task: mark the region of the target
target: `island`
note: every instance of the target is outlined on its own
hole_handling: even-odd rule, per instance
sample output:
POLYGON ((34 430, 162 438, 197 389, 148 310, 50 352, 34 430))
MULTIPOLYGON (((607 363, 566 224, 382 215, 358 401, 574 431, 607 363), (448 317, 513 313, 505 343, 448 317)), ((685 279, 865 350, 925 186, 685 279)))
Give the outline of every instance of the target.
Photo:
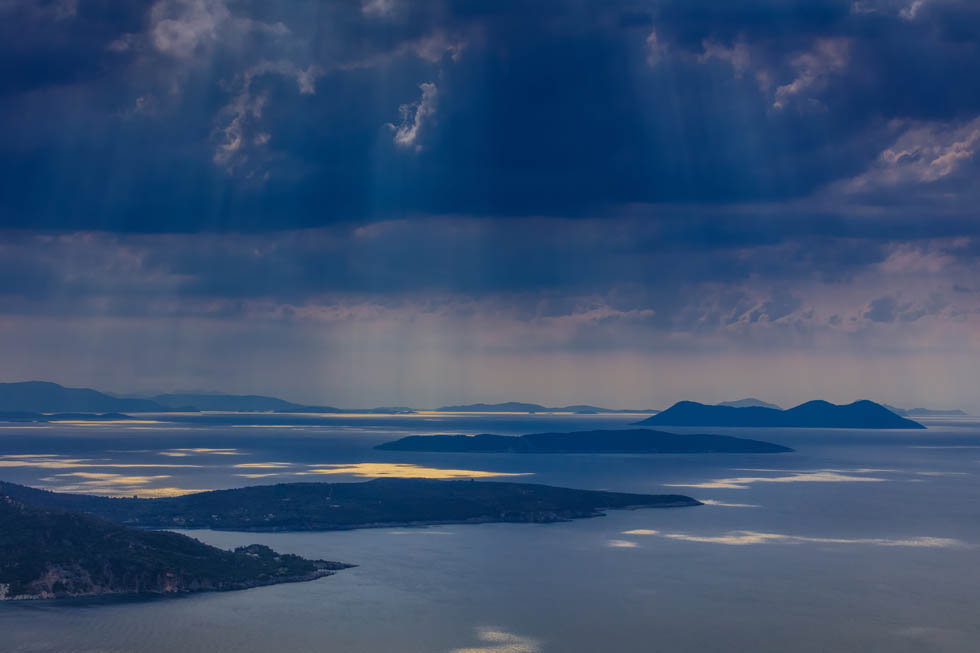
POLYGON ((172 409, 148 399, 115 397, 89 388, 68 388, 52 382, 36 381, 23 382, 0 383, 0 411, 6 412, 69 413, 144 412, 164 412, 172 409))
POLYGON ((1 411, 0 416, 0 422, 37 423, 46 423, 64 421, 112 421, 133 420, 131 416, 119 413, 41 413, 25 411, 1 411))
POLYGON ((787 410, 781 410, 757 406, 740 407, 709 405, 688 401, 679 402, 662 412, 641 421, 636 425, 655 426, 736 427, 828 428, 863 429, 925 429, 923 425, 898 415, 884 407, 871 401, 863 400, 844 405, 837 405, 820 400, 808 402, 787 410))
POLYGON ((0 421, 54 421, 42 417, 56 412, 77 415, 74 420, 98 420, 98 413, 189 413, 208 412, 317 413, 321 414, 358 413, 373 413, 381 415, 398 415, 415 413, 413 409, 406 407, 382 407, 366 409, 345 409, 322 405, 310 405, 291 402, 275 397, 259 395, 241 395, 212 392, 158 394, 152 397, 126 397, 113 395, 88 388, 70 388, 48 381, 28 381, 24 382, 0 383, 0 421), (93 413, 96 417, 85 417, 93 413))
POLYGON ((598 430, 563 433, 542 433, 513 436, 483 434, 472 436, 458 435, 410 436, 376 446, 378 450, 399 451, 465 453, 528 453, 551 454, 612 453, 674 454, 709 453, 774 453, 791 452, 790 448, 763 441, 719 435, 699 434, 678 434, 646 429, 625 429, 621 430, 598 430))
POLYGON ((881 405, 898 415, 904 417, 955 417, 968 416, 968 413, 959 409, 932 409, 919 407, 917 408, 904 409, 883 403, 881 405))
POLYGON ((176 497, 146 499, 136 498, 115 498, 51 492, 0 481, 0 493, 29 505, 86 513, 118 523, 143 528, 201 528, 243 531, 319 531, 391 526, 499 522, 546 523, 601 516, 606 509, 688 507, 702 504, 684 495, 658 495, 572 489, 524 483, 389 478, 353 483, 292 483, 203 492, 176 497))
POLYGON ((277 553, 265 546, 255 544, 229 551, 207 545, 195 539, 173 532, 140 530, 113 523, 90 515, 28 505, 12 497, 0 494, 0 601, 136 594, 160 595, 207 591, 229 591, 281 583, 308 581, 328 576, 351 565, 277 553))
POLYGON ((590 405, 581 404, 558 407, 548 407, 534 403, 511 401, 507 402, 489 404, 485 403, 480 403, 461 405, 450 405, 437 408, 435 412, 473 412, 496 413, 553 413, 604 414, 657 413, 655 409, 611 409, 590 405))
POLYGON ((955 417, 968 416, 968 413, 959 409, 935 409, 923 408, 911 408, 906 411, 909 416, 922 417, 937 417, 950 416, 955 417))
POLYGON ((299 404, 274 397, 258 395, 240 395, 216 393, 178 393, 155 395, 151 400, 171 410, 183 410, 189 407, 198 411, 233 412, 272 412, 293 413, 298 412, 321 413, 341 413, 341 409, 329 406, 299 404))

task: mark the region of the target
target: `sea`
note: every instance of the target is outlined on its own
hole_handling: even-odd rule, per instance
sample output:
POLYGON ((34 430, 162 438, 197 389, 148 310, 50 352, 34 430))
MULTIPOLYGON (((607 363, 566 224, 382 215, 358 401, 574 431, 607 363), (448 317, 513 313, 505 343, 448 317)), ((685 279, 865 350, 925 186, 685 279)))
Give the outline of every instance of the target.
POLYGON ((411 434, 522 433, 627 428, 644 415, 479 414, 347 415, 203 414, 148 415, 132 421, 0 425, 0 479, 60 491, 151 497, 201 490, 298 481, 355 482, 387 475, 528 482, 578 488, 689 495, 706 503, 701 507, 610 511, 605 516, 552 524, 487 524, 296 533, 184 532, 224 549, 259 542, 282 552, 358 565, 317 581, 226 592, 159 598, 110 598, 0 603, 0 652, 174 652, 565 653, 681 651, 828 652, 980 651, 980 418, 923 419, 927 430, 667 429, 677 432, 712 432, 764 440, 794 448, 793 453, 648 455, 443 454, 377 451, 375 445, 411 434))

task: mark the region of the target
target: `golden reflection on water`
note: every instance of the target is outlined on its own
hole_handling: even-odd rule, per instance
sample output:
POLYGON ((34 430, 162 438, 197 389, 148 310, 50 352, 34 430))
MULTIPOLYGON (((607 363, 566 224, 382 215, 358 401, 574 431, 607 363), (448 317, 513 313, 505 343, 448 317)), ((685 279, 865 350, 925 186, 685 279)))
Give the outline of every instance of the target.
POLYGON ((54 477, 48 477, 42 480, 50 481, 56 478, 67 477, 74 477, 86 479, 90 479, 85 483, 102 484, 131 485, 139 485, 147 483, 153 480, 171 478, 171 475, 152 475, 146 476, 126 475, 111 473, 83 472, 73 472, 69 473, 56 474, 54 477))
POLYGON ((166 487, 158 488, 139 488, 131 493, 120 494, 116 495, 106 495, 109 496, 137 496, 140 498, 161 498, 181 496, 191 494, 211 491, 211 489, 203 488, 192 489, 190 488, 166 487))
POLYGON ((237 469, 284 469, 293 466, 293 463, 287 462, 260 462, 256 463, 242 463, 232 466, 237 469))
POLYGON ((46 488, 56 492, 78 493, 118 497, 138 496, 144 498, 170 497, 199 492, 208 491, 204 489, 198 489, 171 487, 147 487, 153 483, 172 478, 170 475, 130 475, 102 472, 70 472, 39 479, 49 484, 46 488), (75 481, 64 485, 64 481, 69 479, 75 481))
POLYGON ((232 448, 219 449, 215 448, 177 448, 157 452, 158 455, 173 457, 184 457, 196 454, 209 455, 243 455, 239 450, 232 448))
POLYGON ((477 639, 482 645, 477 647, 457 648, 450 651, 450 653, 539 653, 541 649, 540 641, 532 638, 522 636, 495 628, 484 627, 477 629, 477 639))
POLYGON ((356 463, 352 464, 341 464, 319 465, 302 474, 345 475, 351 475, 359 477, 376 478, 386 477, 444 479, 475 478, 530 475, 530 473, 511 473, 476 470, 432 468, 412 464, 398 463, 356 463))
POLYGON ((85 426, 125 425, 134 425, 161 424, 162 422, 158 420, 130 419, 118 420, 77 420, 67 419, 65 420, 51 420, 47 423, 62 425, 85 426))
POLYGON ((7 467, 25 467, 47 469, 97 468, 192 468, 201 467, 200 465, 186 464, 175 464, 155 463, 151 464, 137 463, 115 463, 105 462, 96 459, 80 458, 48 454, 17 454, 13 455, 0 455, 0 468, 7 467))

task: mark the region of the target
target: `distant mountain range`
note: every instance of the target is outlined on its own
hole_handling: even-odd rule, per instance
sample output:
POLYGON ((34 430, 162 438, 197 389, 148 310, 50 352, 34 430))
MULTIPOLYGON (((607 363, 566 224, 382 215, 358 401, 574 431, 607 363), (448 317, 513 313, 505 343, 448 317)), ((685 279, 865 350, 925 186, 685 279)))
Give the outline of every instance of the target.
POLYGON ((0 412, 71 413, 152 412, 164 412, 172 409, 149 399, 125 398, 113 396, 87 388, 67 388, 51 382, 31 381, 32 382, 0 383, 0 412))
MULTIPOLYGON (((0 421, 51 421, 40 417, 41 413, 115 413, 215 411, 220 412, 335 413, 362 412, 383 415, 413 414, 416 410, 403 406, 387 406, 363 409, 345 409, 321 405, 305 405, 270 396, 193 392, 173 393, 137 398, 112 395, 87 388, 67 388, 52 382, 33 381, 29 382, 0 383, 0 421)), ((581 414, 628 413, 656 413, 656 410, 617 410, 588 405, 574 405, 552 408, 532 403, 507 402, 496 404, 475 404, 460 406, 445 406, 436 410, 446 412, 512 412, 533 413, 568 412, 581 414)))
MULTIPOLYGON (((184 393, 162 394, 146 398, 137 398, 112 395, 87 388, 68 388, 52 382, 31 381, 27 382, 0 383, 0 421, 51 421, 54 416, 39 416, 43 413, 122 413, 219 411, 230 412, 281 412, 341 413, 349 411, 327 406, 303 405, 273 397, 257 395, 238 395, 215 393, 184 393)), ((383 407, 364 411, 382 414, 399 414, 413 411, 402 407, 383 407)), ((59 419, 93 419, 77 416, 59 416, 59 419)), ((126 418, 118 415, 111 418, 126 418)))
POLYGON ((787 410, 779 410, 756 406, 743 407, 713 406, 687 401, 678 402, 665 411, 637 423, 646 426, 746 427, 833 428, 919 429, 926 428, 918 423, 897 415, 883 406, 867 400, 863 400, 844 405, 837 405, 824 401, 811 401, 787 410))
POLYGON ((376 446, 378 450, 399 451, 468 453, 520 453, 524 454, 547 453, 554 454, 577 453, 647 453, 651 454, 682 453, 771 453, 791 452, 790 448, 762 441, 719 435, 695 435, 670 433, 647 429, 627 429, 623 430, 599 430, 563 433, 543 433, 523 435, 518 437, 484 434, 474 436, 456 435, 410 436, 376 446))
MULTIPOLYGON (((389 406, 361 409, 346 409, 323 405, 305 405, 270 396, 225 394, 216 392, 184 392, 160 394, 148 397, 129 397, 111 394, 87 388, 68 388, 52 382, 31 381, 27 382, 0 383, 0 421, 46 421, 76 419, 124 419, 123 413, 162 412, 191 412, 204 411, 227 412, 320 413, 332 414, 357 412, 384 415, 413 414, 415 409, 403 406, 389 406), (103 416, 85 416, 99 413, 108 414, 103 416)), ((655 415, 664 413, 654 409, 612 409, 585 404, 550 407, 535 403, 511 401, 499 403, 483 403, 441 406, 437 412, 538 413, 614 414, 645 413, 655 415)), ((958 416, 967 414, 959 410, 932 410, 924 408, 903 409, 887 405, 882 406, 890 412, 901 417, 958 416)), ((763 408, 787 413, 774 404, 751 397, 717 404, 714 408, 763 408)), ((668 424, 668 422, 655 421, 648 424, 668 424)), ((703 405, 692 402, 679 402, 684 404, 703 405)))
POLYGON ((435 410, 441 412, 504 412, 537 413, 569 412, 579 414, 647 413, 655 413, 659 411, 652 409, 610 409, 589 405, 572 405, 561 407, 547 407, 539 404, 513 401, 492 404, 480 403, 472 404, 443 406, 435 410))
POLYGON ((212 393, 193 394, 189 393, 155 395, 150 399, 154 402, 174 410, 184 407, 192 407, 198 411, 255 412, 305 412, 336 413, 345 412, 340 409, 328 406, 311 406, 299 404, 273 397, 257 395, 239 395, 212 393))

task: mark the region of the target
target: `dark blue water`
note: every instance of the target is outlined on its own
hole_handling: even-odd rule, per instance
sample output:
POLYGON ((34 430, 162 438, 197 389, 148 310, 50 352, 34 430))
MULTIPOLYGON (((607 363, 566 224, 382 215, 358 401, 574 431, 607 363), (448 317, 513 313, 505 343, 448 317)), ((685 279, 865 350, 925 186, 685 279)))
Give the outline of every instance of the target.
POLYGON ((619 511, 602 518, 549 525, 498 524, 322 533, 250 534, 196 531, 190 535, 225 548, 258 541, 285 552, 356 563, 361 566, 315 582, 160 600, 113 600, 0 604, 1 651, 528 651, 977 651, 980 645, 976 607, 980 592, 980 463, 980 421, 930 421, 928 431, 727 430, 793 447, 796 453, 773 455, 596 456, 417 454, 373 451, 374 444, 410 433, 512 433, 626 426, 633 418, 621 416, 539 416, 425 417, 202 416, 177 424, 60 425, 0 428, 0 479, 53 488, 151 496, 186 490, 302 480, 358 480, 372 474, 430 475, 525 474, 495 478, 589 488, 684 493, 715 504, 691 509, 619 511))

